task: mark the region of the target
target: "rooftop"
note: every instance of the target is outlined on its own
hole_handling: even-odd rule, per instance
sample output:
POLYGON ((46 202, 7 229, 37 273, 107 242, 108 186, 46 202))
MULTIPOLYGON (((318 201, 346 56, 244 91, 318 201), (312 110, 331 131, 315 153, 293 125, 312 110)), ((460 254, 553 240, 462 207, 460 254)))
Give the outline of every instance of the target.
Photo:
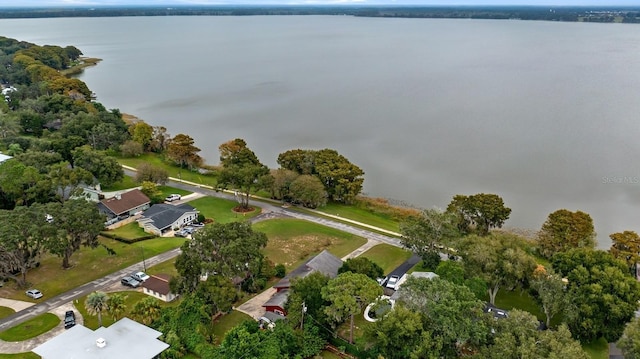
POLYGON ((123 318, 106 328, 101 327, 94 331, 81 325, 77 325, 33 349, 33 352, 39 355, 44 359, 110 359, 114 358, 123 359, 152 359, 170 346, 157 339, 162 333, 130 319, 123 318), (97 339, 103 339, 105 344, 102 348, 97 345, 97 339))
POLYGON ((102 205, 103 205, 116 215, 119 215, 128 211, 134 208, 141 206, 145 204, 150 203, 150 199, 141 191, 139 189, 135 189, 130 191, 122 193, 111 198, 105 199, 101 201, 102 205))

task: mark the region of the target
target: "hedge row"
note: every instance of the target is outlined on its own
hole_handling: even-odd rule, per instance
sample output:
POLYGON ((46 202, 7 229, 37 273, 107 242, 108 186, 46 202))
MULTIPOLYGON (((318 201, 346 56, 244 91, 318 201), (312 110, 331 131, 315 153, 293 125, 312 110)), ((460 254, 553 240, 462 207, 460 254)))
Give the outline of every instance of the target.
POLYGON ((158 236, 152 235, 148 235, 140 237, 132 238, 126 238, 107 232, 101 232, 100 235, 112 239, 125 243, 130 244, 150 239, 156 238, 158 236))

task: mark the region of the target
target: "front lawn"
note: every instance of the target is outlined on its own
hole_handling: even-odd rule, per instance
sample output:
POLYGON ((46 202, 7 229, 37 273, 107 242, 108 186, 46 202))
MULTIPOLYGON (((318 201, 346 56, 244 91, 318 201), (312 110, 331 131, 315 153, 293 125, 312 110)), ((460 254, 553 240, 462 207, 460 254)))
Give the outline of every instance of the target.
POLYGON ((37 316, 20 324, 10 328, 4 331, 0 332, 0 339, 11 342, 22 341, 33 338, 54 328, 60 323, 60 319, 55 315, 51 313, 46 313, 37 316))
POLYGON ((168 186, 158 186, 158 190, 160 191, 162 198, 165 198, 171 194, 178 194, 182 196, 185 196, 189 194, 194 193, 189 191, 168 186))
POLYGON ((118 228, 108 231, 108 233, 116 235, 123 238, 130 239, 141 238, 139 237, 149 236, 149 233, 144 232, 143 228, 140 227, 137 222, 133 222, 118 228))
POLYGON ((0 354, 0 359, 38 359, 42 358, 38 355, 32 352, 25 352, 27 353, 7 354, 0 354))
MULTIPOLYGON (((94 330, 98 328, 98 320, 97 315, 89 315, 85 307, 85 303, 87 296, 83 296, 75 303, 76 307, 83 317, 84 321, 84 326, 94 330)), ((129 314, 137 302, 149 296, 141 292, 129 290, 116 293, 124 293, 127 297, 125 301, 126 308, 124 313, 119 316, 118 320, 124 317, 130 317, 129 314)), ((114 323, 113 317, 107 312, 102 312, 102 323, 104 327, 107 327, 114 323)), ((179 302, 179 298, 169 303, 159 300, 158 301, 162 307, 167 307, 177 305, 179 302)), ((107 293, 107 295, 111 295, 113 293, 107 293)))
POLYGON ((220 198, 207 196, 189 202, 189 204, 195 208, 207 218, 210 218, 219 223, 228 223, 230 222, 246 220, 260 214, 261 210, 259 207, 254 207, 254 211, 247 213, 238 213, 232 210, 239 205, 237 202, 220 198))
POLYGON ((366 239, 361 237, 311 222, 297 219, 274 219, 260 222, 253 225, 254 230, 266 233, 269 240, 264 252, 267 258, 277 264, 281 263, 286 266, 287 270, 295 268, 311 256, 317 254, 325 249, 336 256, 341 258, 366 243, 366 239))
POLYGON ((124 176, 123 180, 110 186, 101 186, 102 191, 107 192, 121 191, 139 186, 139 184, 135 182, 134 178, 129 176, 124 176))
POLYGON ((583 350, 587 353, 590 358, 595 359, 609 359, 609 350, 607 341, 603 338, 594 341, 583 345, 582 346, 583 350))
MULTIPOLYGON (((50 298, 109 274, 138 262, 142 261, 142 247, 144 251, 144 256, 148 258, 181 246, 185 238, 159 238, 147 240, 133 244, 128 244, 101 237, 99 242, 115 251, 116 255, 109 255, 106 249, 101 246, 94 249, 83 247, 71 257, 72 268, 62 269, 61 265, 62 261, 59 257, 48 255, 44 256, 39 267, 32 270, 26 275, 31 287, 39 289, 43 294, 45 299, 50 298)), ((19 289, 12 283, 6 283, 4 287, 0 289, 0 297, 22 300, 31 301, 24 293, 24 289, 19 289)))
POLYGON ((14 311, 12 308, 0 306, 0 319, 7 317, 15 313, 15 309, 14 311))
POLYGON ((213 175, 204 175, 197 172, 182 168, 165 161, 160 154, 150 153, 146 153, 134 158, 117 158, 118 162, 125 165, 136 168, 143 163, 147 163, 164 169, 168 172, 169 176, 183 180, 184 180, 216 187, 217 183, 216 177, 213 175))
POLYGON ((411 257, 412 253, 407 250, 387 244, 378 244, 360 255, 369 259, 380 266, 384 270, 384 274, 388 274, 404 262, 411 257))
POLYGON ((234 310, 229 313, 221 316, 214 322, 212 331, 216 338, 216 344, 220 344, 227 332, 236 326, 245 321, 254 319, 238 310, 234 310))
POLYGON ((317 210, 324 213, 364 223, 390 231, 399 232, 399 221, 386 214, 376 213, 370 210, 352 205, 348 205, 336 203, 328 203, 326 206, 318 208, 317 210))
MULTIPOLYGON (((520 289, 516 289, 512 291, 501 289, 497 294, 495 303, 496 307, 507 310, 517 309, 528 312, 532 314, 542 321, 546 321, 546 317, 540 307, 529 293, 520 289)), ((559 318, 558 314, 551 323, 551 327, 555 327, 558 323, 556 323, 559 318)), ((484 300, 488 301, 488 293, 484 300)))
POLYGON ((167 274, 173 277, 178 277, 177 271, 175 267, 175 257, 173 259, 163 262, 148 268, 147 269, 146 273, 150 275, 161 274, 167 274))

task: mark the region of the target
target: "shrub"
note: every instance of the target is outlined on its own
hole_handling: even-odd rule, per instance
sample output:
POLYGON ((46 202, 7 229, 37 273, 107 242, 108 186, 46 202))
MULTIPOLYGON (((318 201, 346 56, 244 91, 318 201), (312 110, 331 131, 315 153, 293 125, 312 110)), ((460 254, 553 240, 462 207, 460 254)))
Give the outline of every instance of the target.
POLYGON ((286 273, 286 268, 284 264, 277 264, 275 267, 275 276, 279 278, 281 278, 285 277, 286 273))

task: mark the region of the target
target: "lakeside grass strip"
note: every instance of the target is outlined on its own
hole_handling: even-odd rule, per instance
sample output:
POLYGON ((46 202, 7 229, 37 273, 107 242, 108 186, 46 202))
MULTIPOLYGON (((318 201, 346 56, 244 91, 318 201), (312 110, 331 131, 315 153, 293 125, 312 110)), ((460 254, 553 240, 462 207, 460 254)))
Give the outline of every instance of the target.
POLYGON ((16 326, 10 328, 0 333, 0 339, 11 342, 23 341, 29 339, 34 338, 56 327, 60 323, 60 319, 55 315, 51 313, 44 313, 22 323, 16 326))

